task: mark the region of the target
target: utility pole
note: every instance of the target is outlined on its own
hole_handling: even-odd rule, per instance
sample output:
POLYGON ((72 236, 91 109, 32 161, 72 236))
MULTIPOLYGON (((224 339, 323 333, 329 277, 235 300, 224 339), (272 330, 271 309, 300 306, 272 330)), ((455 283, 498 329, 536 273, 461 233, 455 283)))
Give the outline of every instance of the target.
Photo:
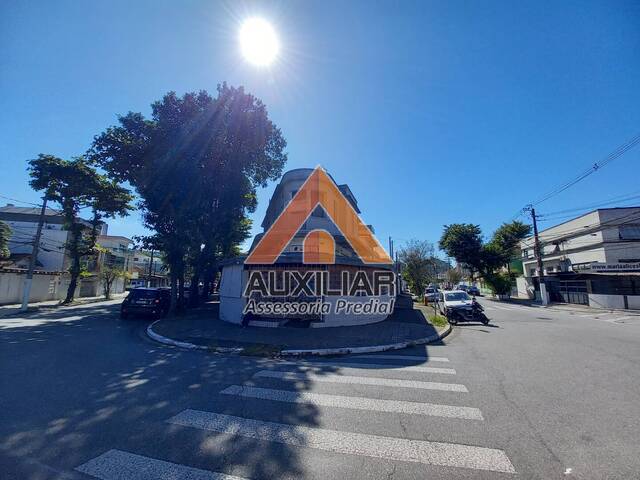
POLYGON ((542 258, 543 252, 542 248, 540 244, 537 225, 537 219, 534 206, 529 206, 528 209, 531 215, 533 223, 534 235, 534 253, 536 257, 537 263, 539 281, 542 304, 546 306, 548 303, 546 287, 544 280, 543 263, 542 258))
POLYGON ((148 281, 148 287, 151 287, 152 275, 152 268, 154 256, 154 250, 152 247, 151 251, 150 262, 149 266, 148 281))
POLYGON ((20 310, 21 312, 27 311, 32 283, 33 273, 36 263, 40 240, 46 212, 47 197, 44 196, 35 237, 33 244, 32 253, 29 264, 27 275, 24 282, 22 304, 20 310))

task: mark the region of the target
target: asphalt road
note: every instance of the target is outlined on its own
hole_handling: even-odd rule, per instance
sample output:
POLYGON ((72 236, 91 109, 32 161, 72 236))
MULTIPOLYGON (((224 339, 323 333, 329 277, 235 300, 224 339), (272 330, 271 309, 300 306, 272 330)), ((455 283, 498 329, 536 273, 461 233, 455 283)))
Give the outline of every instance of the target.
POLYGON ((491 325, 459 325, 441 344, 375 355, 292 362, 216 355, 158 346, 144 337, 145 320, 118 320, 114 305, 100 304, 0 320, 0 479, 198 479, 383 479, 551 478, 620 479, 640 478, 640 318, 617 313, 599 315, 485 302, 491 325))

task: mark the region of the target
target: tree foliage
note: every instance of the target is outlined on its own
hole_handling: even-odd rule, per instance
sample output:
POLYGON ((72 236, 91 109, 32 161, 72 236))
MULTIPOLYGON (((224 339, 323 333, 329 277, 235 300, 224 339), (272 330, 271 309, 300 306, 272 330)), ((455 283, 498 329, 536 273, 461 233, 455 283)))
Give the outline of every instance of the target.
POLYGON ((8 243, 11 236, 11 228, 5 223, 0 221, 0 260, 10 258, 10 251, 8 247, 8 243))
POLYGON ((117 182, 99 173, 81 156, 67 161, 51 155, 40 154, 37 158, 29 161, 30 186, 35 190, 43 191, 47 200, 60 204, 64 220, 64 228, 70 231, 70 239, 65 246, 71 258, 69 270, 71 277, 64 304, 73 301, 78 279, 82 273, 81 258, 95 253, 96 240, 103 219, 127 215, 131 207, 132 196, 127 189, 119 186, 117 182), (80 209, 89 208, 92 216, 88 223, 79 219, 80 209))
POLYGON ((482 276, 492 287, 496 293, 505 293, 506 285, 510 288, 511 278, 505 279, 499 270, 510 263, 517 253, 519 242, 530 234, 531 227, 519 221, 502 224, 495 232, 488 243, 483 243, 481 230, 478 225, 468 224, 458 224, 446 225, 439 243, 439 247, 460 264, 467 266, 473 273, 479 272, 482 276))
POLYGON ((123 278, 123 279, 128 277, 128 273, 120 268, 114 267, 109 265, 102 266, 98 276, 101 281, 104 295, 105 299, 109 300, 114 282, 118 279, 123 278))
POLYGON ((459 284, 463 277, 461 269, 456 267, 457 268, 450 268, 446 273, 446 278, 449 283, 455 286, 455 285, 459 284))
POLYGON ((426 286, 430 281, 433 281, 432 274, 434 271, 433 259, 435 250, 433 245, 426 241, 410 240, 399 252, 399 259, 402 264, 402 276, 408 283, 413 293, 419 295, 423 293, 426 286))
POLYGON ((189 276, 195 293, 200 279, 210 282, 216 270, 219 259, 233 251, 249 235, 250 223, 246 215, 256 209, 256 189, 279 177, 287 158, 285 151, 286 143, 279 129, 271 122, 263 102, 240 89, 223 84, 218 86, 216 98, 205 91, 178 96, 172 91, 153 104, 151 118, 131 112, 119 118, 119 124, 111 127, 95 138, 89 156, 116 179, 129 182, 137 191, 145 225, 155 231, 154 241, 161 248, 170 267, 173 304, 182 291, 185 275, 189 276))
POLYGON ((439 242, 439 248, 445 252, 449 256, 455 259, 457 262, 466 266, 473 272, 481 270, 482 260, 482 244, 481 230, 478 225, 468 224, 454 224, 446 226, 439 242))

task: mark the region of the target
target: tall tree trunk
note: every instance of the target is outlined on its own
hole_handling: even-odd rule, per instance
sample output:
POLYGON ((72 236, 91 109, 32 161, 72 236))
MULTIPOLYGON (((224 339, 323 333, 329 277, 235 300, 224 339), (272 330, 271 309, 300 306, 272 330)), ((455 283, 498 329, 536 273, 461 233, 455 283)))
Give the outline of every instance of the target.
POLYGON ((178 281, 178 294, 179 298, 178 309, 183 310, 185 306, 184 282, 184 271, 180 271, 177 279, 178 281))
POLYGON ((191 276, 190 292, 189 301, 189 306, 194 307, 198 305, 199 301, 199 287, 200 275, 198 271, 191 276))
POLYGON ((65 300, 64 300, 63 304, 67 304, 71 303, 74 299, 75 291, 77 287, 78 283, 78 279, 80 274, 80 259, 76 256, 73 260, 72 266, 70 270, 71 279, 68 288, 65 300))
POLYGON ((174 312, 177 307, 177 275, 176 270, 172 267, 170 273, 171 291, 171 295, 170 312, 174 312))
POLYGON ((74 224, 71 229, 72 239, 68 249, 72 259, 72 263, 69 271, 71 276, 70 283, 68 287, 66 297, 62 304, 70 304, 74 299, 75 291, 77 287, 81 269, 80 262, 79 239, 81 232, 74 224))

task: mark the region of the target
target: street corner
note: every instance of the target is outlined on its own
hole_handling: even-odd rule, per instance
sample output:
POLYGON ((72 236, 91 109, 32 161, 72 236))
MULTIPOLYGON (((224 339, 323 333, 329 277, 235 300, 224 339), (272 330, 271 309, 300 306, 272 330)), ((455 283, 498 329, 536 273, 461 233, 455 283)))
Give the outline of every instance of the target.
POLYGON ((146 330, 148 337, 155 341, 165 345, 192 350, 206 351, 216 353, 265 356, 272 357, 319 356, 382 352, 440 341, 450 333, 451 327, 447 322, 435 325, 428 322, 420 309, 397 310, 387 319, 379 323, 366 325, 325 328, 312 328, 244 326, 223 321, 214 316, 210 312, 182 317, 173 316, 157 320, 149 325, 146 330))

